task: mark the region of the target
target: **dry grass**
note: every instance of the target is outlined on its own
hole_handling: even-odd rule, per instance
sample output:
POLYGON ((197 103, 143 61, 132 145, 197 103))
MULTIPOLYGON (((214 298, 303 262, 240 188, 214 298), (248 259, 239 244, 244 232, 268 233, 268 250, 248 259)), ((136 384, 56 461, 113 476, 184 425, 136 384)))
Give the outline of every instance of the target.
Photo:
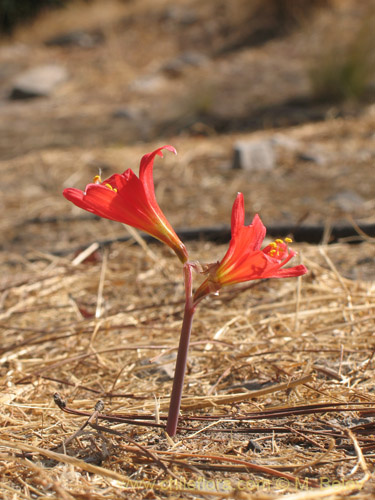
MULTIPOLYGON (((300 247, 301 256, 311 273, 300 280, 272 280, 225 290, 220 297, 208 300, 199 307, 194 327, 179 434, 172 443, 161 429, 166 413, 181 319, 183 290, 175 258, 159 246, 150 245, 151 258, 136 246, 115 244, 102 259, 96 252, 91 260, 73 266, 72 259, 36 253, 15 260, 13 255, 3 254, 2 305, 0 323, 4 340, 1 352, 2 420, 1 438, 2 486, 4 498, 141 498, 148 491, 147 498, 173 496, 257 498, 283 496, 287 498, 338 497, 351 491, 361 491, 361 499, 371 494, 370 476, 375 448, 373 377, 375 294, 373 282, 344 278, 362 256, 373 253, 373 242, 353 246, 300 247), (121 414, 126 423, 93 418, 75 440, 70 439, 92 413, 99 398, 105 403, 101 413, 111 418, 121 414), (54 404, 52 395, 58 391, 73 414, 66 414, 54 404), (102 279, 102 296, 97 294, 102 279)), ((191 246, 192 254, 208 261, 225 250, 202 243, 191 246)))
MULTIPOLYGON (((199 8, 201 22, 183 27, 164 19, 171 0, 126 2, 112 0, 104 13, 100 1, 75 3, 65 11, 51 13, 29 28, 18 31, 13 39, 26 45, 4 46, 0 63, 11 72, 0 86, 3 97, 13 72, 52 60, 66 65, 72 78, 49 99, 25 103, 2 102, 0 228, 3 239, 0 248, 0 385, 0 496, 6 500, 25 499, 213 498, 306 500, 316 498, 340 499, 350 494, 361 500, 374 497, 373 474, 375 453, 374 400, 375 306, 374 241, 369 237, 356 246, 343 242, 328 246, 294 245, 310 272, 304 278, 256 282, 229 289, 201 304, 195 319, 178 437, 172 441, 163 432, 182 317, 184 292, 181 271, 173 255, 159 245, 149 245, 147 252, 129 242, 95 249, 90 243, 126 235, 125 228, 109 221, 88 219, 60 195, 64 186, 84 187, 101 168, 104 176, 138 166, 141 155, 167 142, 176 146, 180 154, 159 159, 155 169, 157 198, 175 228, 229 224, 231 206, 237 191, 244 191, 247 221, 258 211, 266 223, 325 223, 350 218, 358 223, 374 223, 373 147, 374 108, 370 106, 352 117, 335 118, 335 108, 325 122, 277 131, 193 137, 187 133, 149 143, 147 120, 131 130, 112 118, 113 110, 130 104, 155 116, 171 118, 181 104, 196 108, 219 107, 214 111, 247 113, 253 104, 272 105, 305 93, 308 85, 305 64, 334 20, 343 36, 351 31, 353 1, 336 2, 338 11, 316 12, 320 24, 311 23, 309 34, 299 31, 260 47, 225 53, 227 25, 246 24, 240 7, 254 8, 262 2, 222 2, 218 15, 215 2, 183 1, 181 6, 199 8), (278 152, 273 173, 230 170, 233 145, 238 139, 276 139, 292 141, 278 152), (225 52, 202 67, 187 68, 182 78, 166 78, 158 97, 131 90, 130 84, 139 78, 160 73, 162 65, 187 50, 225 52), (106 34, 106 43, 93 51, 45 48, 42 42, 58 30, 99 28, 106 34), (348 207, 337 203, 337 196, 348 191, 364 201, 348 207), (215 75, 213 103, 207 100, 210 76, 215 75), (91 248, 87 260, 73 250, 79 246, 91 248), (351 14, 338 15, 342 8, 351 14)), ((188 244, 191 258, 211 263, 222 256, 226 248, 199 241, 188 244)), ((243 32, 234 30, 231 45, 244 42, 243 32)))

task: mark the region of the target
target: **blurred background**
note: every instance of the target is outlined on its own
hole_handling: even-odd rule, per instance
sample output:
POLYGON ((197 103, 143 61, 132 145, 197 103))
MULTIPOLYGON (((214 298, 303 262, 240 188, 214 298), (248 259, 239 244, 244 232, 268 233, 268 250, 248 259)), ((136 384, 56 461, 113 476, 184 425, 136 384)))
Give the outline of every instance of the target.
POLYGON ((176 228, 229 224, 231 207, 237 191, 244 191, 248 223, 256 211, 267 224, 334 224, 340 222, 375 223, 375 31, 375 6, 371 0, 178 0, 69 0, 0 0, 0 169, 1 249, 23 252, 37 248, 47 251, 63 250, 101 238, 113 237, 126 230, 108 221, 87 222, 87 215, 69 204, 60 194, 65 186, 82 188, 101 170, 103 178, 131 167, 137 174, 140 156, 166 143, 174 144, 180 155, 157 161, 155 172, 157 196, 162 209, 176 228))

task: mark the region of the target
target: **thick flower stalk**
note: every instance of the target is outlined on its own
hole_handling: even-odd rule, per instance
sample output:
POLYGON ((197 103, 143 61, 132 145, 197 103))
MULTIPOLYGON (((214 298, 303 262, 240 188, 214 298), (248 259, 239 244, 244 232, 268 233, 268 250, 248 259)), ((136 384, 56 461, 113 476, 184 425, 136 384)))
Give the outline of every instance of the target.
POLYGON ((231 239, 228 251, 220 262, 210 265, 205 272, 208 276, 194 294, 194 304, 196 304, 209 293, 216 292, 225 286, 247 281, 259 279, 294 277, 305 274, 307 270, 303 264, 287 268, 283 268, 294 256, 295 252, 287 247, 291 241, 288 237, 284 240, 278 239, 261 250, 261 246, 266 234, 266 229, 257 214, 254 218, 252 224, 248 226, 244 226, 244 202, 242 193, 238 193, 232 209, 231 230, 231 239))
POLYGON ((182 395, 187 362, 190 339, 193 319, 195 311, 195 306, 193 302, 192 289, 192 268, 195 266, 189 262, 184 265, 185 302, 184 316, 182 324, 179 344, 177 356, 169 409, 168 417, 166 427, 167 432, 171 437, 176 434, 182 395))
POLYGON ((98 216, 126 224, 145 232, 168 245, 176 254, 182 263, 188 262, 188 252, 161 210, 156 200, 155 195, 153 176, 153 163, 156 155, 163 157, 162 150, 166 149, 176 154, 176 150, 171 146, 167 145, 143 156, 140 164, 139 177, 129 168, 122 174, 115 174, 102 182, 100 176, 95 177, 93 183, 88 184, 84 191, 73 188, 68 188, 63 191, 63 195, 74 204, 98 216))

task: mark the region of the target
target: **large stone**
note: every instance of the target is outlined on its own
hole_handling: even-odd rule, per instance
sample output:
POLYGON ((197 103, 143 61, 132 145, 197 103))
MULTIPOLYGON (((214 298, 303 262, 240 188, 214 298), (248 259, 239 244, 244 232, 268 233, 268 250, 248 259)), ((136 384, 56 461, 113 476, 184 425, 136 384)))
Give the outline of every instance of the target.
POLYGON ((242 169, 250 171, 270 171, 275 167, 276 161, 276 155, 273 142, 269 139, 257 139, 237 142, 234 147, 234 155, 232 168, 237 169, 242 169))
POLYGON ((15 80, 10 95, 10 99, 24 99, 49 96, 56 87, 68 78, 68 73, 64 67, 56 64, 35 67, 20 74, 15 80))

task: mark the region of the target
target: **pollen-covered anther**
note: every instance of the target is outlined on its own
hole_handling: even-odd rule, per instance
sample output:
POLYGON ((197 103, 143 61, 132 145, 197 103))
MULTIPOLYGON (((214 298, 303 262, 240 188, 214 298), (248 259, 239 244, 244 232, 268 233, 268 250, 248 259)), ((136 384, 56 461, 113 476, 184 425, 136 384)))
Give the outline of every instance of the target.
POLYGON ((271 247, 271 251, 270 249, 269 254, 271 257, 278 258, 285 250, 285 245, 287 245, 292 242, 292 239, 287 237, 285 240, 279 239, 277 239, 269 244, 269 247, 271 247))
POLYGON ((106 183, 105 186, 106 187, 115 192, 117 192, 117 189, 112 187, 110 184, 106 183))
POLYGON ((93 179, 93 183, 96 184, 100 184, 102 183, 102 179, 101 179, 100 175, 96 175, 93 179))

